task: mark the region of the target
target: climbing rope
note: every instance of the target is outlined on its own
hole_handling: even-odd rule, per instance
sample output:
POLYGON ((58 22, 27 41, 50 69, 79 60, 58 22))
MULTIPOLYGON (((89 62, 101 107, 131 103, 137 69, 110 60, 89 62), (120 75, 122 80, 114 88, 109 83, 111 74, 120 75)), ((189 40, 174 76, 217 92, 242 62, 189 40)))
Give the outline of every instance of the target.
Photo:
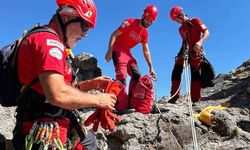
POLYGON ((190 89, 190 85, 189 87, 190 83, 189 70, 188 58, 188 54, 185 55, 184 66, 185 81, 186 87, 187 97, 188 105, 190 116, 190 121, 192 132, 192 136, 193 140, 194 150, 199 150, 198 142, 197 140, 196 131, 194 123, 193 111, 192 106, 191 94, 190 89))
POLYGON ((180 88, 182 83, 183 73, 181 79, 181 80, 178 88, 174 94, 165 101, 168 101, 175 97, 180 90, 180 88))
MULTIPOLYGON (((184 74, 185 76, 186 92, 186 98, 183 102, 178 104, 179 105, 180 105, 184 104, 187 100, 188 104, 189 111, 190 117, 190 121, 192 132, 192 136, 194 148, 194 150, 199 150, 198 139, 197 141, 196 131, 195 127, 193 114, 192 103, 190 91, 190 86, 189 88, 190 82, 189 72, 188 55, 186 55, 185 58, 183 66, 184 72, 182 75, 182 78, 184 74)), ((172 136, 173 136, 174 140, 180 149, 182 149, 182 148, 178 142, 176 138, 172 132, 171 129, 171 123, 170 125, 169 131, 172 136)), ((156 86, 155 84, 153 88, 155 92, 154 96, 155 100, 157 100, 159 99, 156 86)), ((163 119, 163 115, 156 103, 155 102, 155 106, 158 111, 159 111, 160 115, 160 117, 158 117, 163 119)), ((176 90, 175 94, 170 97, 167 101, 168 101, 176 95, 180 89, 181 85, 181 82, 180 84, 177 91, 176 90)))
MULTIPOLYGON (((192 133, 192 137, 193 141, 194 150, 199 150, 199 147, 197 139, 195 126, 194 122, 194 118, 193 113, 192 104, 190 88, 190 82, 189 71, 188 56, 189 58, 188 51, 188 44, 186 44, 187 47, 185 52, 184 53, 184 59, 183 68, 185 77, 186 93, 186 100, 181 103, 177 105, 181 105, 183 104, 187 101, 188 102, 188 106, 190 115, 190 121, 192 133)), ((174 97, 180 90, 180 88, 182 83, 181 81, 179 85, 179 86, 175 93, 166 101, 168 101, 174 97)), ((169 128, 169 131, 174 138, 175 142, 176 142, 180 149, 182 149, 180 145, 177 140, 169 128)), ((156 103, 155 106, 158 110, 160 114, 160 117, 163 118, 163 116, 160 110, 157 105, 156 103)), ((156 92, 156 99, 157 97, 158 96, 156 92)), ((156 89, 154 86, 154 90, 156 91, 156 89)), ((182 76, 181 78, 183 78, 183 73, 182 76)), ((180 80, 182 81, 182 79, 180 80)))

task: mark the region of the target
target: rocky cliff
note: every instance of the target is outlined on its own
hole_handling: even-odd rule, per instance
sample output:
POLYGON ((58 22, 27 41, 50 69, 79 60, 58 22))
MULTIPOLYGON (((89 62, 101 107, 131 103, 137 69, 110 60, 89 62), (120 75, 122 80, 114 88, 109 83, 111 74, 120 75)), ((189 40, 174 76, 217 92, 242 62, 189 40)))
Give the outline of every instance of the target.
POLYGON ((171 104, 167 103, 168 97, 162 97, 159 101, 155 101, 153 109, 151 114, 145 115, 135 112, 131 112, 121 115, 122 121, 118 126, 117 131, 113 133, 105 133, 99 132, 97 137, 102 137, 104 143, 111 149, 130 150, 175 150, 182 149, 186 150, 195 149, 193 144, 195 141, 192 135, 192 130, 195 130, 197 138, 198 146, 200 149, 209 150, 231 150, 242 149, 246 150, 250 149, 250 60, 248 60, 239 67, 227 74, 221 74, 216 77, 214 87, 210 87, 202 90, 202 101, 198 102, 193 108, 193 113, 198 114, 203 110, 209 106, 227 106, 222 110, 212 110, 211 113, 213 117, 213 123, 208 125, 196 118, 194 119, 195 129, 191 127, 189 107, 185 96, 180 99, 177 104, 171 104))
MULTIPOLYGON (((133 110, 129 110, 124 114, 120 115, 122 121, 119 124, 116 131, 112 133, 103 130, 99 128, 98 132, 96 133, 98 149, 105 150, 109 149, 114 150, 180 150, 178 149, 189 150, 194 149, 194 143, 197 141, 199 149, 210 150, 235 150, 237 149, 246 150, 250 149, 250 59, 234 70, 226 74, 220 74, 216 77, 214 87, 210 87, 202 90, 202 100, 192 107, 193 111, 193 114, 198 114, 210 106, 225 106, 223 110, 212 109, 210 114, 211 124, 208 125, 195 117, 194 120, 194 127, 191 126, 189 106, 185 96, 184 96, 178 100, 177 104, 171 104, 167 103, 168 97, 156 98, 151 114, 144 115, 133 110), (197 140, 193 138, 194 134, 195 133, 197 140)), ((78 77, 82 80, 89 79, 101 75, 101 69, 97 66, 97 62, 95 58, 88 54, 83 54, 77 58, 74 66, 80 68, 78 72, 86 75, 80 76, 78 77), (93 66, 86 65, 86 62, 91 64, 93 66), (85 73, 87 72, 92 72, 89 74, 85 73)), ((0 106, 0 122, 1 120, 0 131, 1 135, 0 140, 7 139, 11 139, 15 120, 14 116, 15 108, 4 108, 0 106)), ((86 118, 93 113, 94 109, 88 109, 82 111, 83 118, 86 118)))

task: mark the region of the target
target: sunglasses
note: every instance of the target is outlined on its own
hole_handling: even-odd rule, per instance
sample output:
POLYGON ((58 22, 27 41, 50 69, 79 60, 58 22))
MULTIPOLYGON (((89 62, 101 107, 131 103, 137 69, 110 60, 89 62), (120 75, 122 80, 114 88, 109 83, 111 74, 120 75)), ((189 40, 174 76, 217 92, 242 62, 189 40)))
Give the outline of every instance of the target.
POLYGON ((67 25, 71 23, 80 23, 81 24, 81 28, 83 32, 87 32, 89 29, 89 25, 86 21, 79 17, 75 18, 77 19, 73 19, 66 23, 66 25, 67 25))
POLYGON ((81 28, 83 32, 87 32, 89 29, 89 24, 84 20, 80 18, 79 17, 79 21, 81 24, 81 28))

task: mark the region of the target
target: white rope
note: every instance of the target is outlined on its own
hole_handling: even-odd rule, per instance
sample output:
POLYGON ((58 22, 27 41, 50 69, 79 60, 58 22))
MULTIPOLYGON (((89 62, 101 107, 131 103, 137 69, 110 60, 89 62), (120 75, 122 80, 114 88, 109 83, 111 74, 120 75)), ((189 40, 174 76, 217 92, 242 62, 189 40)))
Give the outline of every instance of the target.
MULTIPOLYGON (((177 95, 177 93, 180 91, 180 88, 182 83, 182 79, 181 79, 178 89, 176 91, 167 101, 171 100, 173 98, 177 95)), ((183 76, 183 75, 182 75, 183 76)), ((182 78, 182 77, 181 78, 182 78)))
POLYGON ((184 67, 185 80, 186 86, 187 98, 189 110, 190 116, 190 120, 192 132, 192 136, 193 140, 194 150, 199 150, 199 147, 197 139, 195 126, 194 123, 193 111, 192 106, 192 102, 190 92, 190 83, 189 70, 188 59, 188 55, 185 56, 184 64, 185 68, 184 67))
POLYGON ((156 86, 156 83, 154 83, 153 86, 154 96, 154 100, 158 101, 160 98, 159 98, 156 86))
MULTIPOLYGON (((175 97, 176 95, 180 90, 182 84, 182 80, 184 75, 182 72, 180 83, 178 88, 174 94, 166 101, 168 101, 175 97)), ((187 100, 186 98, 183 102, 176 104, 179 106, 184 104, 187 100)), ((183 63, 183 71, 185 67, 185 63, 183 63)))
MULTIPOLYGON (((194 121, 192 105, 191 94, 190 89, 190 85, 189 68, 188 59, 188 55, 186 55, 184 61, 183 67, 184 71, 185 79, 186 94, 186 100, 181 103, 177 105, 181 105, 183 104, 187 101, 188 101, 188 105, 190 116, 190 122, 192 131, 192 135, 193 141, 194 150, 199 150, 198 140, 197 139, 195 126, 194 121)), ((169 129, 170 134, 172 135, 179 148, 182 149, 182 148, 175 137, 171 130, 169 129)), ((181 86, 181 82, 177 90, 174 95, 171 96, 168 100, 168 101, 172 98, 179 92, 181 86)), ((157 93, 156 88, 157 87, 153 86, 155 93, 155 97, 157 100, 158 96, 157 93)), ((156 103, 155 106, 158 110, 161 115, 162 115, 162 113, 158 107, 156 103)), ((183 73, 182 76, 183 78, 183 73)))
MULTIPOLYGON (((181 82, 182 82, 182 79, 185 74, 185 77, 187 77, 185 71, 187 69, 187 73, 188 73, 188 63, 187 62, 185 63, 185 60, 184 60, 184 63, 183 63, 183 70, 184 70, 184 73, 182 74, 181 82), (186 64, 187 64, 187 65, 186 64)), ((186 97, 184 101, 178 104, 178 106, 183 105, 189 99, 187 98, 187 92, 185 97, 186 97)), ((186 86, 187 86, 187 83, 186 83, 186 86)), ((187 91, 187 88, 186 91, 187 91)), ((190 85, 188 84, 188 85, 190 85)), ((184 58, 185 59, 185 58, 184 58)), ((180 86, 179 86, 180 87, 180 86)))
MULTIPOLYGON (((176 96, 178 92, 179 92, 182 84, 182 79, 183 79, 184 74, 181 75, 180 83, 178 88, 175 93, 169 98, 166 101, 168 101, 170 100, 176 96)), ((186 102, 186 100, 178 104, 179 106, 183 104, 186 102)), ((185 68, 185 64, 183 64, 183 68, 185 68)), ((165 100, 164 101, 165 101, 165 100)))

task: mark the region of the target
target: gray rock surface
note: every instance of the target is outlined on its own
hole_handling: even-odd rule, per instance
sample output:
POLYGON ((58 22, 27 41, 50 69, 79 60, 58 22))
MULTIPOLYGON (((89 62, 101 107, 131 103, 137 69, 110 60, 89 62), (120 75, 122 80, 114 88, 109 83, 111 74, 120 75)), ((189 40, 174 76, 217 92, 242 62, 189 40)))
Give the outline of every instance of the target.
POLYGON ((98 67, 97 63, 97 59, 92 55, 88 53, 81 53, 74 58, 72 67, 73 65, 74 70, 78 70, 77 73, 78 71, 77 75, 80 81, 91 79, 95 77, 100 76, 102 75, 102 71, 100 67, 98 67))

